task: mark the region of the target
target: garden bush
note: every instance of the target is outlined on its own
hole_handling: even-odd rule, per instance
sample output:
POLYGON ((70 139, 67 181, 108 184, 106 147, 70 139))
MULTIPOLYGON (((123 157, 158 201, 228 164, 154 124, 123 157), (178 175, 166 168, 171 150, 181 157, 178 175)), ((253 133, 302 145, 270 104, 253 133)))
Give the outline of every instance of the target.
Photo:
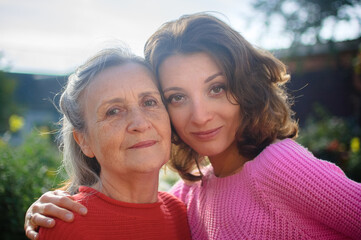
POLYGON ((58 186, 61 181, 62 174, 57 172, 60 165, 60 154, 50 135, 40 135, 39 131, 35 130, 25 139, 23 144, 15 147, 0 139, 0 224, 1 228, 0 235, 0 239, 4 240, 13 239, 26 239, 23 227, 24 221, 24 216, 27 209, 41 194, 48 190, 58 186))
POLYGON ((315 105, 314 110, 314 114, 306 120, 305 124, 300 128, 300 135, 297 141, 307 148, 317 157, 334 163, 340 167, 344 171, 347 176, 357 182, 361 182, 361 152, 360 148, 361 130, 355 118, 344 118, 332 116, 320 105, 315 105))

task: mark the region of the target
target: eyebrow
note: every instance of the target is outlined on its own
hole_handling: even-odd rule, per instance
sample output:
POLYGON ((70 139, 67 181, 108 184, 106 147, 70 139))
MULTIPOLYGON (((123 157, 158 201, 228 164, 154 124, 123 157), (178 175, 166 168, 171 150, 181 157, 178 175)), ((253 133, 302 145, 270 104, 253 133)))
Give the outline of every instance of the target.
POLYGON ((153 94, 160 96, 161 96, 160 92, 158 91, 146 91, 148 92, 143 92, 137 96, 142 97, 149 95, 155 95, 153 94))
POLYGON ((211 81, 215 78, 219 76, 222 76, 223 74, 223 72, 220 72, 216 73, 208 77, 204 82, 205 83, 207 83, 211 81))
POLYGON ((113 99, 103 102, 97 107, 97 111, 95 112, 99 113, 97 112, 101 112, 101 110, 103 107, 104 106, 114 103, 122 103, 126 100, 123 98, 113 98, 113 99))
MULTIPOLYGON (((223 76, 224 75, 223 72, 220 72, 216 73, 212 75, 205 79, 204 83, 207 83, 211 81, 217 77, 219 76, 223 76)), ((170 90, 178 91, 182 89, 178 87, 169 87, 171 88, 167 88, 163 90, 163 94, 164 93, 168 91, 172 91, 170 90)))

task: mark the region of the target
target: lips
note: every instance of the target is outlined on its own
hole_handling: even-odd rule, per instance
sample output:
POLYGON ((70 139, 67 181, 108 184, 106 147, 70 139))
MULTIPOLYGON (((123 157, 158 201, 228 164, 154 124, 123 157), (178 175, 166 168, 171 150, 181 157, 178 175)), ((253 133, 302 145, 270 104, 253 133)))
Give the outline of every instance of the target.
POLYGON ((137 149, 150 147, 156 144, 158 142, 155 140, 145 140, 147 141, 142 141, 135 144, 128 148, 129 149, 137 149))
POLYGON ((210 140, 214 138, 221 130, 222 127, 218 127, 218 128, 211 129, 206 131, 192 132, 191 133, 192 135, 201 140, 210 140))

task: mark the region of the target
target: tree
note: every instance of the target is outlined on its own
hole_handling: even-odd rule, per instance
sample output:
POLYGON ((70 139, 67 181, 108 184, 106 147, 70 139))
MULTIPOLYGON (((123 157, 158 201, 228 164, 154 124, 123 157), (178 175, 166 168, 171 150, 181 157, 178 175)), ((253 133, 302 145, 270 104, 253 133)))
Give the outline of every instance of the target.
POLYGON ((254 0, 253 7, 264 14, 266 20, 265 24, 269 27, 272 23, 273 17, 280 16, 284 21, 284 31, 292 36, 292 45, 298 45, 302 43, 306 43, 313 44, 328 41, 334 41, 336 28, 341 24, 348 24, 348 26, 353 26, 357 25, 357 27, 351 27, 346 30, 349 31, 354 31, 355 39, 361 36, 361 0, 254 0), (332 24, 333 31, 327 36, 321 34, 321 30, 327 25, 329 28, 332 24))

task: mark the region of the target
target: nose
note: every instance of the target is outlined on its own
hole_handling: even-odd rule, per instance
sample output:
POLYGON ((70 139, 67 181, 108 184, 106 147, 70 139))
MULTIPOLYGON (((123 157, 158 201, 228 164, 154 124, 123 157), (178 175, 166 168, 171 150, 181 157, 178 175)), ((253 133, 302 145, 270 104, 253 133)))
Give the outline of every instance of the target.
POLYGON ((130 110, 130 114, 128 115, 129 119, 129 123, 127 129, 130 132, 143 132, 151 128, 151 123, 146 115, 142 110, 138 108, 133 108, 135 109, 130 110))
POLYGON ((208 101, 205 99, 198 99, 192 102, 192 113, 191 119, 194 124, 201 125, 206 123, 211 120, 213 115, 212 116, 211 107, 212 107, 210 102, 206 102, 208 101))

